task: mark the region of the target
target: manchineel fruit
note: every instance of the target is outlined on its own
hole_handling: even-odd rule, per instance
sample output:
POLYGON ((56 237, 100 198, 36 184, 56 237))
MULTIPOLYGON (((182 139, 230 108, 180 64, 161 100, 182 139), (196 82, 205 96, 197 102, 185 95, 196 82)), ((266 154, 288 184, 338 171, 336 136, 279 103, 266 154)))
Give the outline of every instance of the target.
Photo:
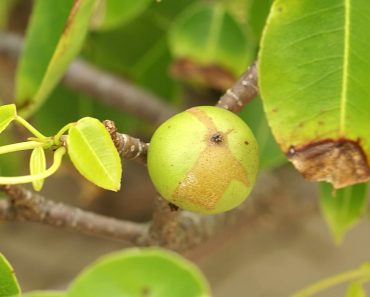
POLYGON ((247 124, 235 114, 222 108, 209 106, 202 106, 192 108, 177 114, 166 121, 155 131, 150 143, 148 153, 148 170, 153 183, 160 195, 168 201, 182 209, 205 214, 213 214, 227 211, 237 206, 245 200, 253 187, 258 169, 259 157, 257 141, 247 124))

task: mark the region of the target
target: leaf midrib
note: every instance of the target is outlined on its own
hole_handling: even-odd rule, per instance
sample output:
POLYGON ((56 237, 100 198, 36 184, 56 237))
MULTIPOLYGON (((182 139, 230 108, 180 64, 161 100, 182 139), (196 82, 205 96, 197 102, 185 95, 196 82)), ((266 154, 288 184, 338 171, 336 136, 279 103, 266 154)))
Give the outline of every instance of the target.
POLYGON ((109 170, 106 170, 106 166, 105 165, 102 161, 100 157, 92 147, 90 144, 90 143, 83 133, 77 130, 78 133, 80 134, 81 138, 87 145, 88 150, 90 151, 93 156, 95 156, 95 160, 97 160, 97 164, 102 168, 102 172, 104 172, 104 175, 114 184, 115 184, 114 180, 109 173, 109 170))
POLYGON ((348 97, 348 83, 349 75, 348 77, 349 66, 350 32, 350 8, 351 0, 344 0, 344 41, 343 62, 343 66, 342 87, 340 103, 340 123, 339 130, 340 136, 345 136, 346 116, 347 111, 346 108, 348 97))

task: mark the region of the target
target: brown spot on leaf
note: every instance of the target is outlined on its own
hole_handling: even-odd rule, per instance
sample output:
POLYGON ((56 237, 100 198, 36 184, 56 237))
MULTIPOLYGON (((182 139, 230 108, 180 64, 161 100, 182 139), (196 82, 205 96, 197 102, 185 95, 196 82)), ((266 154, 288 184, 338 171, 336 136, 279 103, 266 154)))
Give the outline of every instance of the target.
POLYGON ((68 32, 74 20, 75 16, 76 15, 81 4, 81 0, 74 0, 74 2, 67 20, 64 28, 63 35, 69 34, 68 33, 68 32))
POLYGON ((297 148, 291 146, 287 154, 289 159, 300 173, 307 179, 311 181, 324 181, 332 183, 335 188, 342 188, 356 183, 365 182, 370 179, 370 168, 365 155, 359 143, 348 139, 340 139, 338 140, 325 140, 313 143, 297 148))
POLYGON ((206 143, 206 148, 200 154, 192 169, 187 174, 182 182, 180 182, 173 195, 176 204, 176 200, 187 200, 194 204, 200 205, 208 209, 213 209, 218 201, 224 194, 232 180, 238 180, 247 187, 250 185, 247 173, 240 161, 235 158, 228 145, 228 137, 229 133, 223 133, 218 131, 212 119, 203 111, 197 108, 187 110, 192 114, 201 122, 204 124, 208 131, 205 136, 204 142, 206 143), (222 143, 215 144, 213 141, 208 141, 217 134, 222 135, 222 143))
POLYGON ((141 292, 141 294, 143 297, 147 297, 150 296, 151 292, 151 291, 148 287, 144 287, 141 292))
POLYGON ((194 81, 199 82, 206 85, 206 86, 214 89, 223 91, 227 89, 232 86, 235 81, 236 77, 227 69, 219 65, 202 65, 198 63, 187 58, 180 58, 171 64, 170 72, 173 77, 180 80, 187 81, 194 81))

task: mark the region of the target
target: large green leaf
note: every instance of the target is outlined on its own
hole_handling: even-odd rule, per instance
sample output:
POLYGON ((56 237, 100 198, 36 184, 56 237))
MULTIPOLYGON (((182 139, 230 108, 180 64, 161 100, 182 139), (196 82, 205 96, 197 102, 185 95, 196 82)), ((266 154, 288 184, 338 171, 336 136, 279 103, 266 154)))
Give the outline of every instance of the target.
POLYGON ((142 297, 146 296, 155 297, 209 297, 210 293, 207 283, 197 267, 176 254, 157 249, 131 249, 131 250, 107 256, 103 258, 85 270, 72 284, 68 292, 68 297, 142 297))
POLYGON ((95 118, 86 117, 81 119, 69 129, 69 133, 67 141, 68 145, 68 153, 74 165, 81 174, 90 181, 99 186, 105 189, 116 191, 120 189, 122 170, 121 160, 116 148, 115 147, 110 135, 103 124, 95 118))
POLYGON ((69 0, 59 1, 37 0, 33 11, 27 33, 26 41, 17 74, 16 101, 21 108, 22 113, 28 115, 37 109, 51 92, 62 76, 71 61, 78 53, 81 47, 88 29, 95 2, 94 0, 69 0))
POLYGON ((0 255, 0 297, 19 296, 19 295, 21 291, 14 273, 13 269, 9 263, 6 259, 1 253, 0 255))
POLYGON ((322 183, 320 186, 320 205, 321 211, 325 218, 328 224, 332 234, 337 243, 341 242, 346 232, 352 228, 364 213, 367 205, 367 192, 368 184, 359 184, 335 191, 330 184, 322 183))
POLYGON ((170 29, 170 47, 173 54, 176 58, 189 60, 195 63, 206 66, 216 66, 225 69, 235 75, 238 75, 245 70, 251 58, 251 51, 242 27, 239 24, 223 5, 194 4, 185 10, 177 19, 170 29))
POLYGON ((108 30, 113 29, 122 25, 130 21, 136 17, 146 9, 149 5, 151 0, 138 0, 134 1, 130 0, 100 0, 95 14, 93 20, 93 25, 94 29, 99 30, 108 30))
POLYGON ((360 281, 357 281, 353 282, 348 286, 346 294, 346 297, 366 297, 367 295, 365 290, 363 286, 360 281))
POLYGON ((4 131, 12 121, 16 118, 17 114, 16 107, 14 104, 10 104, 6 105, 0 106, 0 133, 4 131))
POLYGON ((264 34, 261 46, 259 70, 260 88, 268 120, 277 141, 299 171, 309 180, 330 182, 337 188, 369 180, 370 176, 370 169, 366 160, 370 160, 370 90, 369 86, 370 76, 370 40, 367 29, 370 25, 370 2, 366 0, 276 0, 273 5, 264 34))

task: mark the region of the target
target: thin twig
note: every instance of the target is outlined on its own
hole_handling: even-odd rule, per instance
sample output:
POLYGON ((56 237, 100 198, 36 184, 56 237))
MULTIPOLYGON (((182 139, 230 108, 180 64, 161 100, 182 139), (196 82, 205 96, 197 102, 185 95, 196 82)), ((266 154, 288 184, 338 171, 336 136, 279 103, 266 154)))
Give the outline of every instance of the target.
POLYGON ((227 90, 225 94, 221 97, 216 106, 222 107, 235 113, 237 113, 254 98, 257 96, 259 91, 258 86, 258 79, 257 62, 254 62, 248 69, 231 88, 227 90))
MULTIPOLYGON (((136 245, 158 245, 182 252, 188 251, 202 243, 227 230, 240 228, 241 225, 251 225, 257 222, 274 226, 282 222, 292 222, 317 212, 316 199, 306 183, 300 183, 298 177, 294 187, 282 187, 283 181, 279 180, 275 173, 268 173, 259 177, 254 191, 245 203, 236 209, 225 213, 209 216, 205 216, 183 211, 171 211, 167 202, 162 199, 158 199, 157 209, 162 210, 155 212, 151 226, 114 219, 48 200, 39 195, 18 186, 0 186, 0 190, 4 191, 10 199, 0 201, 0 220, 9 221, 22 221, 35 222, 99 237, 118 240, 129 241, 136 245), (306 193, 304 199, 296 199, 297 193, 306 193)), ((289 177, 289 183, 295 177, 289 177)), ((286 176, 286 172, 278 176, 286 176)))
POLYGON ((0 186, 0 190, 7 195, 9 199, 0 201, 0 220, 9 221, 23 221, 39 223, 59 228, 67 229, 94 236, 131 242, 137 245, 142 245, 148 229, 147 225, 111 218, 86 211, 49 200, 20 186, 0 186))
POLYGON ((102 70, 82 60, 78 59, 71 64, 64 77, 62 83, 69 88, 86 94, 98 99, 106 105, 116 107, 123 111, 133 114, 157 126, 176 112, 164 102, 165 101, 143 89, 108 72, 102 70))
MULTIPOLYGON (((175 110, 168 105, 164 100, 135 85, 130 82, 96 67, 82 60, 76 59, 65 73, 62 83, 71 89, 87 94, 103 102, 107 105, 115 107, 123 111, 131 113, 152 124, 158 125, 175 113, 175 110)), ((14 58, 20 55, 23 43, 22 37, 10 33, 0 32, 0 54, 5 54, 14 58)))
POLYGON ((122 158, 129 160, 134 160, 140 163, 145 165, 147 161, 147 153, 149 145, 148 143, 145 143, 139 139, 131 136, 127 134, 122 134, 117 132, 117 129, 114 122, 110 120, 103 121, 106 128, 110 134, 113 141, 117 150, 122 158))

